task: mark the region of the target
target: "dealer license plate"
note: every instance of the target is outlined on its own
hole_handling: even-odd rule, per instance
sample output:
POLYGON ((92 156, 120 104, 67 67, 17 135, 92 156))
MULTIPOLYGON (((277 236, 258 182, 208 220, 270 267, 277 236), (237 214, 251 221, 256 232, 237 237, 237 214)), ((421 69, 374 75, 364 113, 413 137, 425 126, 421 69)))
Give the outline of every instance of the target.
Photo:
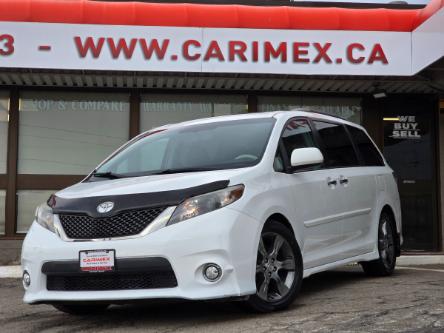
POLYGON ((100 272, 113 271, 115 267, 115 250, 90 250, 86 251, 80 251, 79 257, 80 259, 80 270, 86 272, 100 272))

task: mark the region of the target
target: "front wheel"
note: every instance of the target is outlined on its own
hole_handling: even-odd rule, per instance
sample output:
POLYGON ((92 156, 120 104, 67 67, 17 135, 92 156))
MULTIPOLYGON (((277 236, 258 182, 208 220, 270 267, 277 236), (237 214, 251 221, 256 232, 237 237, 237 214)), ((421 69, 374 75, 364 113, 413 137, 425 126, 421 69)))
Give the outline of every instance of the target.
POLYGON ((375 260, 368 262, 362 262, 361 264, 364 271, 367 275, 372 276, 387 276, 391 275, 394 271, 396 263, 395 234, 392 225, 391 217, 387 213, 382 213, 380 219, 378 231, 378 244, 379 258, 375 260))
POLYGON ((269 312, 286 308, 292 303, 300 289, 302 283, 303 269, 302 257, 298 246, 292 232, 282 224, 275 221, 271 221, 264 226, 259 243, 256 264, 256 273, 255 277, 257 290, 256 294, 249 297, 247 305, 254 310, 260 312, 269 312))

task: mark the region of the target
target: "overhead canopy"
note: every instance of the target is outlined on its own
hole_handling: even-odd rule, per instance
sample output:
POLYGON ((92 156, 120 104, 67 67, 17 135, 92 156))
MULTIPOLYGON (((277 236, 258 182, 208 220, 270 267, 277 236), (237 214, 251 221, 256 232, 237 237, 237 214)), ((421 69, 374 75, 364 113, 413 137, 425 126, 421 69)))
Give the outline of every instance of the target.
POLYGON ((231 5, 207 5, 201 4, 121 2, 90 1, 84 0, 0 0, 0 21, 40 22, 51 23, 154 26, 232 28, 271 29, 328 30, 396 31, 405 32, 411 32, 420 25, 438 10, 444 6, 444 0, 432 0, 425 8, 408 10, 398 9, 362 9, 340 8, 274 7, 231 5))
POLYGON ((378 87, 392 93, 427 93, 444 90, 443 64, 444 0, 432 0, 424 9, 370 9, 242 6, 238 5, 213 5, 91 1, 81 0, 0 0, 0 24, 3 34, 13 34, 15 44, 1 44, 4 50, 11 50, 12 54, 2 57, 0 68, 0 85, 130 88, 153 89, 202 89, 258 91, 297 91, 367 93, 378 87), (133 57, 120 54, 112 57, 108 38, 101 55, 90 52, 79 56, 79 48, 75 46, 73 35, 99 40, 102 35, 106 37, 112 36, 129 43, 135 38, 147 37, 170 40, 171 53, 161 59, 144 59, 141 50, 143 45, 136 45, 133 57), (276 57, 268 62, 251 58, 251 52, 246 52, 247 61, 240 62, 237 56, 232 62, 227 55, 225 61, 202 59, 209 42, 213 39, 221 43, 222 52, 226 51, 227 37, 254 44, 256 40, 276 47, 267 51, 276 57), (309 61, 297 64, 289 58, 295 55, 290 48, 294 34, 296 41, 309 41, 311 46, 302 49, 309 61), (192 58, 202 52, 201 59, 183 59, 183 44, 192 43, 192 58), (386 64, 380 61, 370 62, 372 51, 376 60, 381 60, 382 50, 387 57, 386 64), (288 41, 288 52, 280 52, 277 46, 288 41), (225 28, 241 28, 234 33, 225 28), (288 53, 288 63, 283 61, 283 56, 288 53), (252 43, 246 34, 254 35, 252 43), (381 46, 377 54, 373 46, 381 46), (328 30, 323 33, 309 30, 328 30), (257 29, 270 29, 265 33, 257 29), (332 60, 328 63, 327 53, 332 60), (366 61, 357 62, 362 57, 366 61))
POLYGON ((312 76, 254 75, 215 74, 189 73, 185 74, 175 73, 105 72, 80 71, 28 70, 0 70, 0 85, 14 86, 43 87, 98 88, 108 88, 127 89, 131 88, 155 90, 167 90, 206 91, 210 90, 219 91, 258 92, 263 94, 284 92, 341 93, 353 94, 366 93, 372 93, 376 88, 381 89, 388 93, 433 93, 444 90, 444 79, 439 75, 443 69, 442 64, 428 72, 417 76, 404 78, 386 77, 312 76))

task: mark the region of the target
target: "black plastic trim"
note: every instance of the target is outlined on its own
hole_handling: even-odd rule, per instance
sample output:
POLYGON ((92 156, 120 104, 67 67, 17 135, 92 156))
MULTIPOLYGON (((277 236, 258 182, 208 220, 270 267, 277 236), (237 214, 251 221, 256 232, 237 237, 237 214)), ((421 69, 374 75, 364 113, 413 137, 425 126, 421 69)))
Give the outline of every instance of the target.
MULTIPOLYGON (((137 258, 115 259, 115 271, 99 273, 102 274, 136 273, 151 272, 172 272, 172 268, 171 265, 167 259, 160 257, 151 257, 147 258, 137 258)), ((57 261, 45 262, 42 266, 41 273, 48 275, 58 275, 62 276, 71 275, 85 275, 92 274, 89 272, 82 272, 80 269, 80 265, 78 260, 74 260, 70 261, 57 261)))
POLYGON ((158 192, 108 196, 88 197, 69 199, 52 196, 48 201, 48 205, 52 207, 55 214, 85 214, 96 218, 113 216, 121 212, 129 210, 135 210, 163 206, 174 206, 191 197, 223 189, 228 186, 230 180, 223 180, 183 189, 158 192), (111 212, 103 214, 97 212, 97 206, 105 201, 110 201, 114 203, 114 207, 111 212))

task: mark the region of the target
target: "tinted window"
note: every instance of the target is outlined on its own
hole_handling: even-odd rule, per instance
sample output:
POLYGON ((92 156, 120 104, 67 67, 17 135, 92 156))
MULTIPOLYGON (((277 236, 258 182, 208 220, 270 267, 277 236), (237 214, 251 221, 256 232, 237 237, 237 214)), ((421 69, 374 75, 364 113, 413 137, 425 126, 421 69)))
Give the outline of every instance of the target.
POLYGON ((285 171, 283 158, 282 157, 281 151, 279 148, 276 153, 273 165, 274 170, 277 172, 283 172, 285 171))
POLYGON ((369 166, 384 166, 383 160, 380 154, 368 136, 365 132, 355 127, 351 126, 347 126, 350 133, 355 143, 359 150, 361 156, 363 160, 364 165, 369 166))
POLYGON ((293 119, 288 122, 282 136, 282 140, 287 154, 288 160, 291 160, 291 154, 294 149, 310 147, 316 147, 313 137, 312 133, 307 120, 303 119, 293 119))
POLYGON ((359 165, 352 143, 343 125, 341 125, 318 121, 314 121, 315 126, 324 144, 324 165, 327 167, 347 167, 359 165))

